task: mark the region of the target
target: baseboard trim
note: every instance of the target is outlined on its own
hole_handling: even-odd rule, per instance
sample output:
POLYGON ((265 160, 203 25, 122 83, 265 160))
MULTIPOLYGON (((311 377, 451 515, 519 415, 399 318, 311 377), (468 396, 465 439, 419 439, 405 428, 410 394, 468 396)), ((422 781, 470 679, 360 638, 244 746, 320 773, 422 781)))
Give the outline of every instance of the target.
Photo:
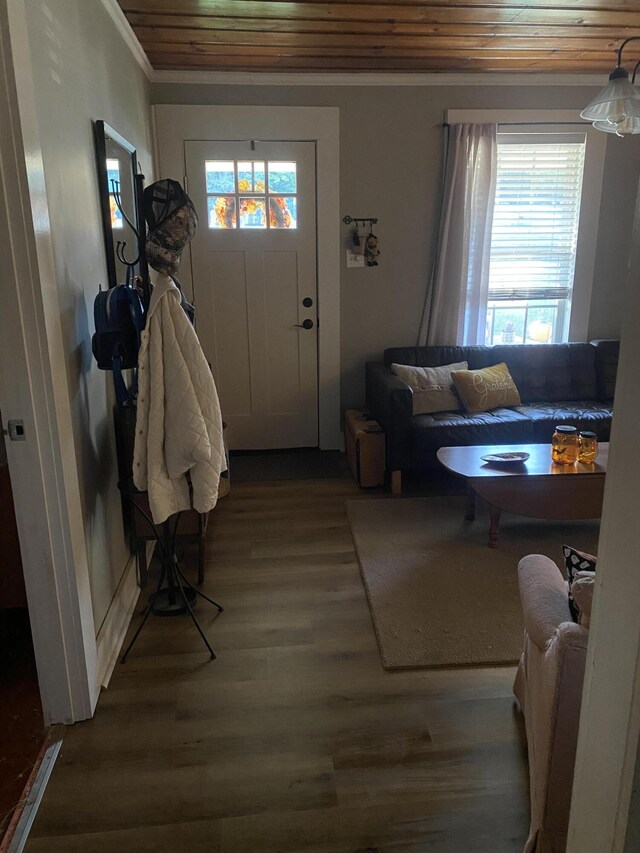
MULTIPOLYGON (((106 616, 96 639, 97 652, 96 671, 96 680, 99 688, 103 689, 107 688, 125 638, 140 592, 137 576, 136 558, 132 555, 128 562, 106 616)), ((152 556, 155 543, 147 542, 147 558, 148 564, 152 556)))
POLYGON ((63 727, 55 727, 53 736, 45 743, 39 764, 34 768, 27 797, 14 825, 9 827, 7 834, 8 842, 6 848, 4 843, 0 843, 0 849, 9 853, 22 853, 26 844, 31 827, 34 821, 48 782, 63 742, 63 727))

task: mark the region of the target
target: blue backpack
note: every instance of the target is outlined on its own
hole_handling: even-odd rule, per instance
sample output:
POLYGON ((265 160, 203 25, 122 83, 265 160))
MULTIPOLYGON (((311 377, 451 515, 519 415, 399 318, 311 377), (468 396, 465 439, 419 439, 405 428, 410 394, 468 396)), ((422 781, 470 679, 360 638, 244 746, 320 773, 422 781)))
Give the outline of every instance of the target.
POLYGON ((92 350, 99 368, 113 372, 117 402, 120 407, 131 405, 136 394, 137 384, 135 377, 131 390, 127 389, 121 370, 137 368, 138 355, 141 333, 145 326, 145 312, 137 289, 129 282, 104 291, 100 290, 94 301, 94 312, 95 332, 92 338, 92 350))

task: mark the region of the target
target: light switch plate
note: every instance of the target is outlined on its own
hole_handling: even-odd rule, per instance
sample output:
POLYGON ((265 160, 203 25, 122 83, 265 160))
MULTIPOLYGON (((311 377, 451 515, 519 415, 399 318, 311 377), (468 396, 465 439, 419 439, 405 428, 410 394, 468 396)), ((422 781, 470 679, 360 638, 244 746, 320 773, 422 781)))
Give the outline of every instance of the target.
POLYGON ((348 249, 346 251, 346 268, 364 268, 364 255, 355 253, 348 249))

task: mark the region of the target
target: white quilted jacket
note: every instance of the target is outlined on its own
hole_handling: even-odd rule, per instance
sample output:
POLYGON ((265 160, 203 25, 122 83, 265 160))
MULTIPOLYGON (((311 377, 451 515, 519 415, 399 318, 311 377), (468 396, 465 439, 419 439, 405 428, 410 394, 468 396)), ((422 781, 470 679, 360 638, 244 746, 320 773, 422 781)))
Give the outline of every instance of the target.
POLYGON ((216 506, 220 474, 226 468, 220 407, 215 383, 196 334, 180 303, 180 292, 168 276, 161 275, 153 289, 146 326, 142 333, 138 364, 138 392, 134 454, 133 479, 137 488, 148 492, 150 508, 154 522, 159 524, 175 513, 193 508, 204 514, 216 506), (186 476, 188 471, 191 479, 192 501, 186 476))

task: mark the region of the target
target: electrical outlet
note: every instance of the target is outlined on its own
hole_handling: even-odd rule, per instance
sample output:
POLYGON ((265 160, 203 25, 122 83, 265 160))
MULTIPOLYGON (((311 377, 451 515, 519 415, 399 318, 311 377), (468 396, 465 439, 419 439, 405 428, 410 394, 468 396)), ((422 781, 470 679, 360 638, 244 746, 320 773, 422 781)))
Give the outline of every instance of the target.
POLYGON ((346 251, 346 268, 364 268, 364 254, 358 254, 348 249, 346 251))

